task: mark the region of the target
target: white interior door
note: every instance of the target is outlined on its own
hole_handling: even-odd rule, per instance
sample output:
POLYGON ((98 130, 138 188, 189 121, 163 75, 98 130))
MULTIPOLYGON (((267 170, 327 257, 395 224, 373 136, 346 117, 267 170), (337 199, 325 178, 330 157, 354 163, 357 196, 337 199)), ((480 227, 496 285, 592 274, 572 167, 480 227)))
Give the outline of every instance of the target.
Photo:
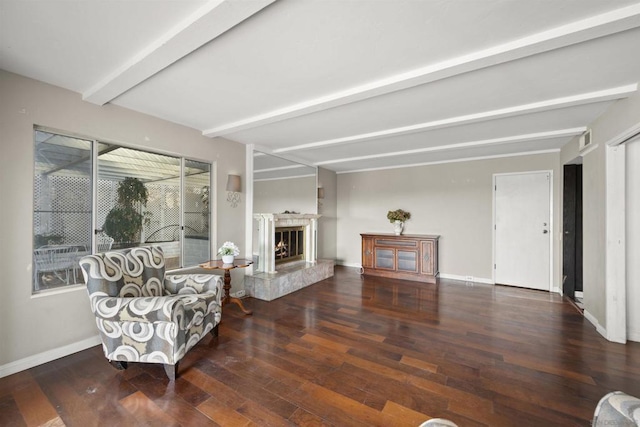
POLYGON ((640 248, 640 168, 636 167, 640 164, 640 137, 625 143, 626 167, 626 199, 625 203, 626 207, 626 260, 626 311, 627 339, 633 341, 640 342, 640 309, 640 287, 636 285, 640 283, 640 248))
POLYGON ((495 225, 494 229, 495 253, 495 283, 550 291, 550 246, 552 233, 550 220, 551 192, 551 172, 532 172, 530 173, 495 175, 494 197, 495 207, 495 225))

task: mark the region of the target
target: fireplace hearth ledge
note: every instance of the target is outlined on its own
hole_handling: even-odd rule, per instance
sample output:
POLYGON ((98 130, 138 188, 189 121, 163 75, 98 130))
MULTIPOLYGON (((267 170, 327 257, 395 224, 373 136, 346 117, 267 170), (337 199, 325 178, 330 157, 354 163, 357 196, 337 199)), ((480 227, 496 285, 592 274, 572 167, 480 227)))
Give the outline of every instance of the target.
POLYGON ((335 263, 334 260, 320 259, 313 263, 302 261, 290 262, 278 267, 278 271, 270 273, 258 273, 254 272, 253 275, 245 275, 244 282, 244 288, 248 295, 261 300, 270 301, 299 290, 333 276, 335 263))

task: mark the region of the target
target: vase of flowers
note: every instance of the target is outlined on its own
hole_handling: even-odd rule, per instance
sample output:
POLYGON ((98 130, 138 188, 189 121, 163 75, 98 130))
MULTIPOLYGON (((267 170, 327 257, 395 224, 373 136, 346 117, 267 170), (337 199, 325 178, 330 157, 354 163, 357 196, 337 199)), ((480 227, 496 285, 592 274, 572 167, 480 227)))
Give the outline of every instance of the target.
POLYGON ((401 235, 403 230, 405 221, 411 218, 410 212, 405 211, 401 209, 399 209, 392 211, 388 211, 387 218, 394 226, 394 235, 401 235))
POLYGON ((240 254, 239 249, 233 242, 227 241, 218 249, 218 253, 222 258, 223 263, 228 264, 232 264, 234 260, 234 257, 240 254))

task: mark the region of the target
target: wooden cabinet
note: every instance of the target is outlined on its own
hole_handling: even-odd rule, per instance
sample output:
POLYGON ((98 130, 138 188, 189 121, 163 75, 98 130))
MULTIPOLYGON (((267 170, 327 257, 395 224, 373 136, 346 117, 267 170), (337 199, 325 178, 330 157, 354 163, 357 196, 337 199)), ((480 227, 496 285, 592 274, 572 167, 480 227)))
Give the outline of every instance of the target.
POLYGON ((362 262, 363 274, 367 275, 387 277, 400 279, 435 283, 438 275, 438 244, 439 236, 433 235, 402 235, 398 236, 393 234, 362 234, 362 262))

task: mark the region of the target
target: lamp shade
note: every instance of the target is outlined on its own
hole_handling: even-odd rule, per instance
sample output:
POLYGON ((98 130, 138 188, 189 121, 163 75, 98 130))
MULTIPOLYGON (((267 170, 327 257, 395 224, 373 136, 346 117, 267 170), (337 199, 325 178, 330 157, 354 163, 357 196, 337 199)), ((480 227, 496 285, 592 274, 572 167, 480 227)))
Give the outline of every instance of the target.
POLYGON ((241 177, 238 175, 234 175, 230 174, 229 173, 226 187, 226 191, 233 192, 240 192, 241 190, 241 177))

